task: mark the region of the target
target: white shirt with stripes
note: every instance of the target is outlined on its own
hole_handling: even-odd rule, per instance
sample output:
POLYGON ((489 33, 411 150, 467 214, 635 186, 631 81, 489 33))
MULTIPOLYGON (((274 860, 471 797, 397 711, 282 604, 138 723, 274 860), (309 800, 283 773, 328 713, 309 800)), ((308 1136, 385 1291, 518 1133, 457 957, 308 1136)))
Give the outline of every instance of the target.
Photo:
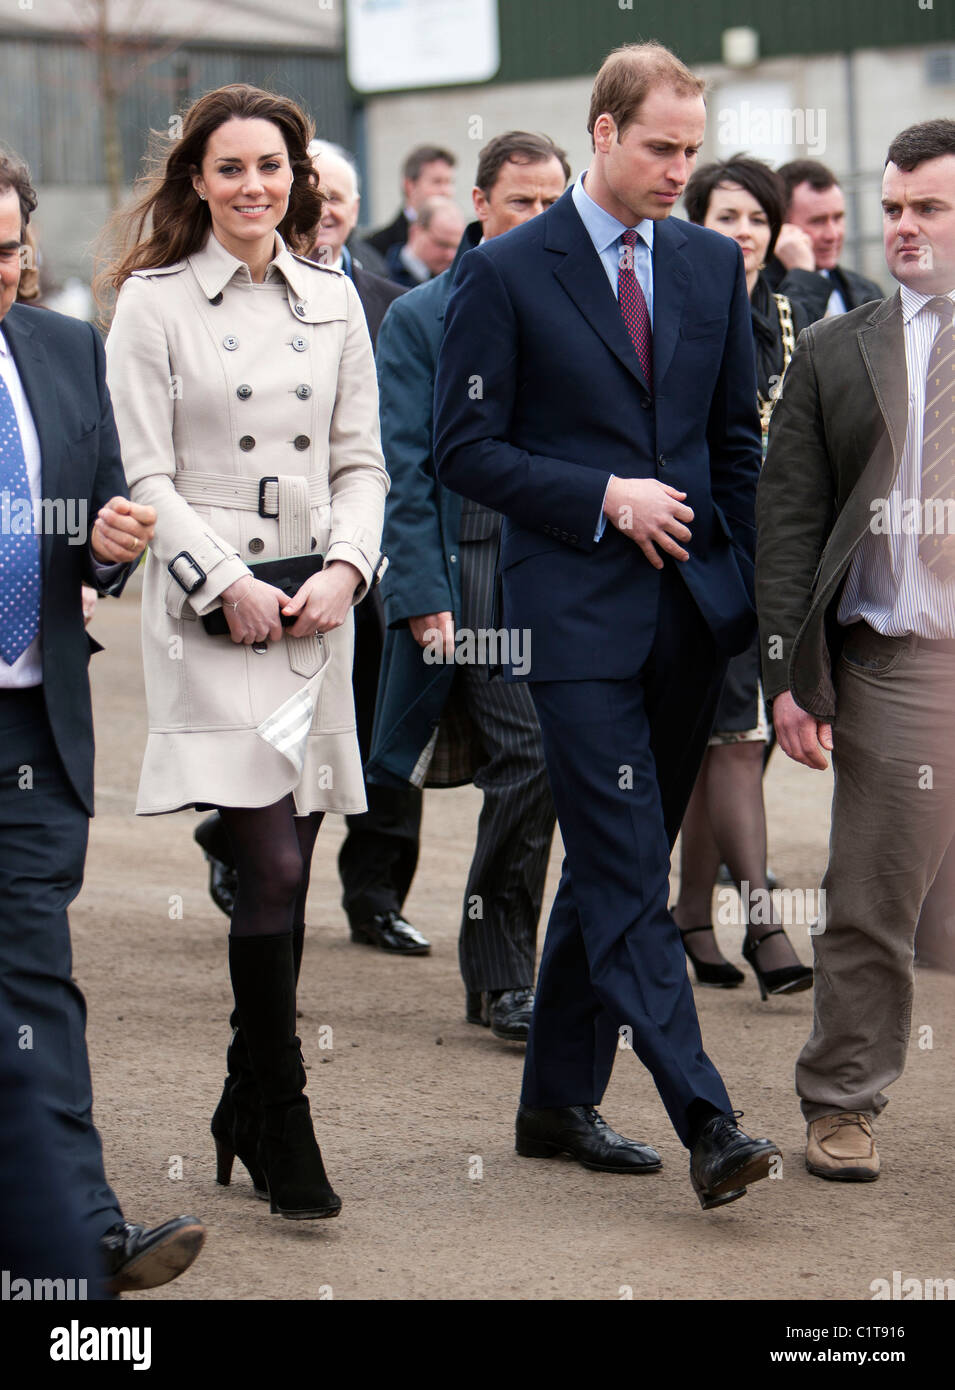
MULTIPOLYGON (((838 611, 838 622, 846 625, 862 620, 883 636, 902 636, 913 634, 930 639, 955 638, 955 581, 945 584, 918 559, 919 532, 912 519, 922 517, 922 438, 924 422, 926 378, 932 345, 941 325, 937 312, 921 312, 933 295, 919 293, 902 285, 901 296, 908 396, 906 436, 898 474, 881 514, 882 520, 869 531, 853 555, 838 611)), ((947 296, 955 303, 955 289, 947 296)))

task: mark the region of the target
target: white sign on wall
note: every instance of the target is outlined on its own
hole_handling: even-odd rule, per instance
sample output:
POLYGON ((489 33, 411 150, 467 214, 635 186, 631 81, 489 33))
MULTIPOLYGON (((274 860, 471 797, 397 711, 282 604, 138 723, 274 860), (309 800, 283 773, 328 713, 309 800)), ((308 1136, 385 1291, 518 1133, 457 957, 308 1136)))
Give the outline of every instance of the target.
POLYGON ((486 81, 497 72, 500 61, 497 0, 380 0, 346 0, 346 30, 348 77, 354 89, 366 93, 421 87, 453 85, 486 81))

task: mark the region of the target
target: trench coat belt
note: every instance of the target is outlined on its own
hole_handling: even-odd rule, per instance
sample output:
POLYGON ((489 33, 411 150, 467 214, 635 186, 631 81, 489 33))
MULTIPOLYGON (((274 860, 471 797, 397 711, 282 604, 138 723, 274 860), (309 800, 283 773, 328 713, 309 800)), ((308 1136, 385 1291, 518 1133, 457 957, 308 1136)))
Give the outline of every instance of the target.
MULTIPOLYGON (((281 497, 283 480, 307 485, 308 506, 328 505, 330 498, 327 480, 319 477, 306 477, 302 475, 269 475, 264 479, 251 479, 195 471, 178 470, 173 479, 175 490, 186 502, 257 512, 263 511, 270 518, 281 517, 281 497)), ((304 543, 303 553, 308 551, 310 542, 306 534, 304 543)))

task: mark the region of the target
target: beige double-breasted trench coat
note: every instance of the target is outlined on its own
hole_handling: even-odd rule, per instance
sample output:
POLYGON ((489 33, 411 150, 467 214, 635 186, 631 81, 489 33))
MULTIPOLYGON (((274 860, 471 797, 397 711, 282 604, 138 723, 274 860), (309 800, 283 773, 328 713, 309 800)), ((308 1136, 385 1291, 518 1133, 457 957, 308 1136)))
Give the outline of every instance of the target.
POLYGON ((367 590, 378 565, 387 476, 380 448, 376 375, 365 318, 354 287, 344 274, 295 258, 277 236, 277 253, 262 284, 210 234, 201 251, 166 268, 137 272, 122 286, 107 344, 108 378, 131 497, 156 508, 158 519, 144 578, 142 625, 149 732, 136 810, 144 815, 199 805, 266 806, 292 792, 297 811, 362 812, 365 800, 352 693, 353 618, 320 639, 281 639, 263 653, 206 632, 198 618, 222 604, 219 595, 255 562, 314 551, 352 563, 363 576, 355 601, 367 590), (313 707, 292 753, 273 746, 261 733, 270 716, 308 697, 313 707), (168 569, 170 564, 191 583, 206 576, 189 594, 168 569))

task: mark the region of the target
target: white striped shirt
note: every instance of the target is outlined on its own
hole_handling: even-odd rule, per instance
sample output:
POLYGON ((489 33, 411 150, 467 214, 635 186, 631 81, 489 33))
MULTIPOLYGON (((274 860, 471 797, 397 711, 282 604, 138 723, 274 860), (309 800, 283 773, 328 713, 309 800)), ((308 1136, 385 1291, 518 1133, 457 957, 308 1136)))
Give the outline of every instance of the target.
MULTIPOLYGON (((885 533, 869 530, 853 556, 838 611, 838 622, 846 625, 862 619, 878 633, 891 637, 913 634, 927 638, 955 638, 955 581, 945 584, 921 563, 918 556, 919 533, 910 519, 921 515, 922 485, 922 437, 924 422, 926 379, 931 348, 940 327, 939 314, 920 312, 934 295, 922 294, 902 285, 901 297, 908 390, 908 409, 905 441, 899 470, 884 509, 885 533)), ((947 296, 955 302, 955 289, 947 296)))

